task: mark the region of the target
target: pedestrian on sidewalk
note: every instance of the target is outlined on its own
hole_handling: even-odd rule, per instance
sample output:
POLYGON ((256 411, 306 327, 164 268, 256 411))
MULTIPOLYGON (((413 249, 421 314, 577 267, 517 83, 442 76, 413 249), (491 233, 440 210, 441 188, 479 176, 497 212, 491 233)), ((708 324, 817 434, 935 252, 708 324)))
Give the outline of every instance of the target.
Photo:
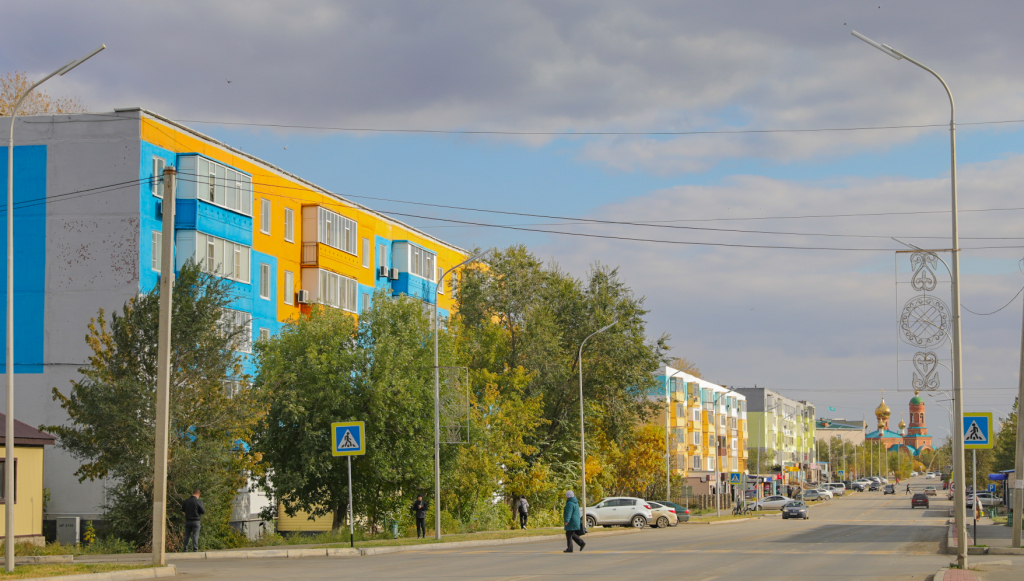
POLYGON ((191 496, 182 503, 182 507, 185 517, 184 544, 184 552, 189 552, 190 542, 194 547, 193 551, 198 552, 199 548, 199 537, 201 525, 201 517, 206 512, 203 504, 200 499, 201 493, 199 489, 196 489, 191 496))
POLYGON ((418 495, 417 500, 413 503, 412 510, 415 514, 417 538, 425 537, 426 528, 425 527, 425 521, 428 509, 428 504, 423 499, 423 495, 418 495))
POLYGON ((519 517, 521 529, 525 530, 527 525, 529 504, 525 496, 521 496, 517 504, 517 510, 519 517))
POLYGON ((567 548, 564 553, 573 553, 573 541, 579 546, 581 552, 587 544, 579 537, 578 532, 581 528, 581 518, 579 504, 572 490, 568 490, 565 494, 567 498, 563 512, 564 529, 566 534, 567 548))

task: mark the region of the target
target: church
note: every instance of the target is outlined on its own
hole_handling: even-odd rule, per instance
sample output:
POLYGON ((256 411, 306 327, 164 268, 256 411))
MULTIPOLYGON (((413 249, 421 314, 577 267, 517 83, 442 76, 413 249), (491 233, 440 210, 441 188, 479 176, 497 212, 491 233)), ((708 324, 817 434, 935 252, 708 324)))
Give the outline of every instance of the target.
POLYGON ((932 437, 928 434, 925 419, 925 403, 916 390, 914 396, 909 402, 910 421, 909 427, 901 418, 897 431, 889 430, 889 419, 892 412, 884 400, 884 394, 880 405, 876 408, 875 413, 878 423, 878 429, 865 435, 865 440, 869 442, 880 442, 890 451, 900 450, 917 457, 924 450, 932 449, 932 437))

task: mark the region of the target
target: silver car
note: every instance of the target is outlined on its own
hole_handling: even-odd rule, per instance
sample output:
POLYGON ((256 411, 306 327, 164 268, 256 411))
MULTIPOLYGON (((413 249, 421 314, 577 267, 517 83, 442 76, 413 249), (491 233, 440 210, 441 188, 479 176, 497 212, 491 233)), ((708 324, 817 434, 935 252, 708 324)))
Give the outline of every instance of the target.
POLYGON ((675 508, 653 501, 646 501, 651 508, 653 518, 652 525, 658 528, 666 528, 670 526, 677 526, 678 522, 678 516, 675 508))
POLYGON ((601 500, 598 504, 586 508, 586 521, 588 529, 597 525, 606 526, 611 525, 630 526, 639 529, 643 528, 653 521, 653 514, 650 505, 643 499, 632 497, 612 497, 601 500))

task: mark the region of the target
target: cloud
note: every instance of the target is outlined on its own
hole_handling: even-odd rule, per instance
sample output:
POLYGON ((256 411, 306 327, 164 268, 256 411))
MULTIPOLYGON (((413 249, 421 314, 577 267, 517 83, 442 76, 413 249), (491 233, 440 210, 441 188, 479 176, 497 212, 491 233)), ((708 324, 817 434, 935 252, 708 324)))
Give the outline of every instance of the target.
MULTIPOLYGON (((0 28, 0 68, 41 74, 104 41, 111 48, 86 67, 50 83, 50 92, 73 91, 97 109, 138 104, 178 118, 357 127, 472 129, 524 131, 631 131, 942 123, 947 119, 946 102, 935 80, 905 62, 897 63, 848 35, 854 26, 939 68, 954 88, 964 120, 1024 117, 1024 82, 1016 62, 1024 43, 1015 26, 1024 10, 1015 4, 967 6, 955 1, 872 7, 830 3, 778 2, 764 3, 512 1, 499 3, 390 1, 364 2, 281 2, 249 1, 162 4, 119 2, 18 3, 7 6, 0 28)), ((584 157, 618 169, 676 172, 699 171, 727 158, 752 157, 783 161, 910 140, 917 132, 600 140, 589 143, 584 157)))

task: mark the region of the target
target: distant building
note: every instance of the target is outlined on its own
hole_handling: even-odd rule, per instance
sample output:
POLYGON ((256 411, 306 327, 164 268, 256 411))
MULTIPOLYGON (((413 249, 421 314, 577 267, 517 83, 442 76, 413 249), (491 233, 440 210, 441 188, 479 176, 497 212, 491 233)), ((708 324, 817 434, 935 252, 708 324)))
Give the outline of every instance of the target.
POLYGON ((819 418, 816 423, 816 433, 818 439, 829 440, 834 437, 837 436, 854 445, 859 445, 865 441, 866 422, 859 420, 833 419, 831 418, 819 418))
POLYGON ((932 436, 928 435, 925 417, 925 404, 923 399, 919 397, 919 392, 915 391, 915 396, 909 401, 910 422, 909 426, 901 419, 896 432, 889 429, 889 419, 892 412, 883 399, 875 411, 878 424, 878 429, 865 435, 865 440, 869 442, 881 442, 887 450, 892 451, 900 450, 917 457, 922 451, 932 449, 932 436))
MULTIPOLYGON (((736 388, 737 392, 745 396, 747 402, 750 446, 763 454, 767 451, 774 452, 772 465, 780 465, 790 476, 789 480, 795 482, 815 479, 818 470, 815 446, 815 406, 807 401, 791 399, 768 388, 736 388)), ((760 466, 761 473, 769 472, 770 466, 760 466)), ((754 471, 759 469, 755 466, 751 466, 754 471)))

